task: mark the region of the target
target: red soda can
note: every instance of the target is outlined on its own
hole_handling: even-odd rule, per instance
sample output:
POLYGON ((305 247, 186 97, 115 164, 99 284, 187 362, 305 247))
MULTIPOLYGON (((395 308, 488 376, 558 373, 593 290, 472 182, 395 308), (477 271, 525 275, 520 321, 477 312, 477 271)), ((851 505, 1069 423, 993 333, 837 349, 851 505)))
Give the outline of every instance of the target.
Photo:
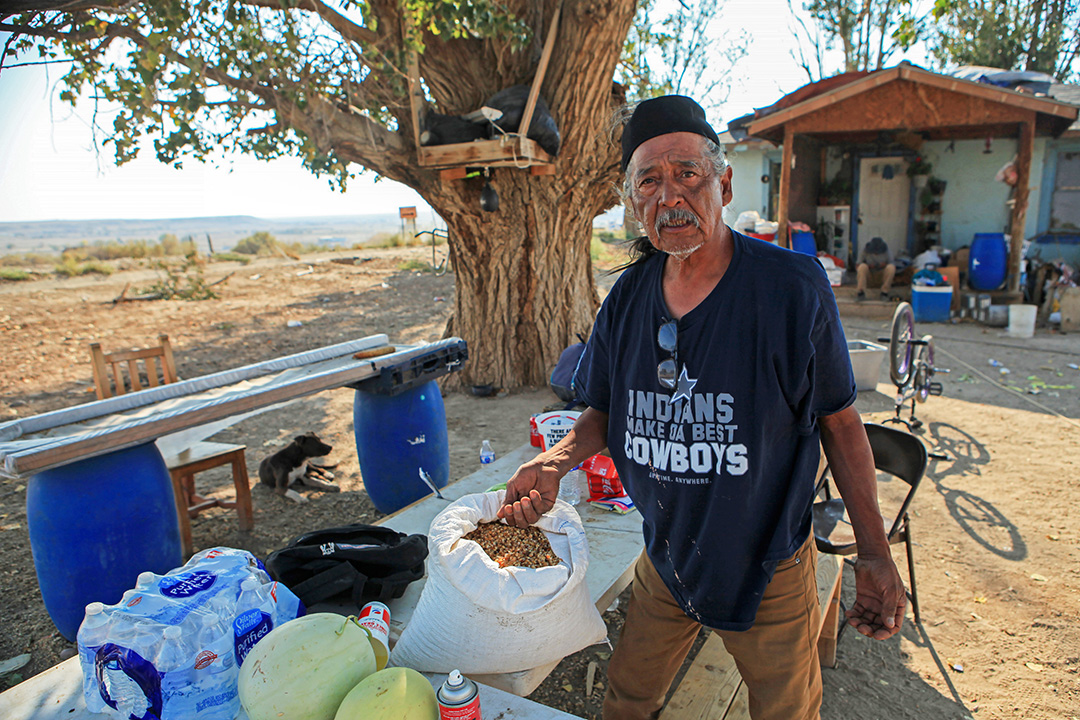
POLYGON ((542 447, 542 439, 538 427, 536 418, 538 414, 535 414, 530 417, 530 444, 534 447, 542 447))
POLYGON ((481 720, 480 703, 477 685, 454 669, 436 693, 439 708, 440 720, 481 720))

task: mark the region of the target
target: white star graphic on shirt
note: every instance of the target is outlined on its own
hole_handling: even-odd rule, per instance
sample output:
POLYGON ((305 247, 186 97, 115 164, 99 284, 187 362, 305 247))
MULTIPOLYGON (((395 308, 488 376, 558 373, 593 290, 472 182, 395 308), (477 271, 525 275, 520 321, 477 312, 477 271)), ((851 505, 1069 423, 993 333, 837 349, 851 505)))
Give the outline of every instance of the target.
POLYGON ((698 380, 689 378, 687 372, 685 365, 684 365, 679 376, 676 391, 672 398, 672 402, 676 402, 680 399, 684 399, 688 402, 691 402, 692 391, 698 380))

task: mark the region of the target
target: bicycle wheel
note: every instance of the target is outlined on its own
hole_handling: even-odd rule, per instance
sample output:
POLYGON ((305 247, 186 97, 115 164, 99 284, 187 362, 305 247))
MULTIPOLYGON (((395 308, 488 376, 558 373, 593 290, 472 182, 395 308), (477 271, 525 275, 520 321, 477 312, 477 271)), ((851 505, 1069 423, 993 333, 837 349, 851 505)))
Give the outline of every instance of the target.
POLYGON ((906 385, 912 376, 914 353, 914 347, 911 342, 914 337, 914 316, 912 306, 906 302, 901 302, 896 309, 892 320, 889 351, 890 367, 890 376, 893 382, 899 387, 906 385))
POLYGON ((930 395, 930 386, 934 373, 934 354, 933 339, 931 335, 925 335, 920 339, 923 344, 919 348, 915 371, 914 388, 916 402, 924 403, 930 395))

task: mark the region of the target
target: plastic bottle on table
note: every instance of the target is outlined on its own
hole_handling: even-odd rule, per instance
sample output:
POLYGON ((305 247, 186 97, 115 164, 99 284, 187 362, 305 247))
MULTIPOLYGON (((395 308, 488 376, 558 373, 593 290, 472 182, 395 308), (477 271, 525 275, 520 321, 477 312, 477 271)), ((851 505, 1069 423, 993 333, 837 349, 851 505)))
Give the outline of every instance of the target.
POLYGON ((241 591, 237 599, 233 624, 234 649, 237 666, 242 665, 244 658, 257 642, 273 628, 274 607, 272 601, 262 593, 262 586, 255 578, 246 578, 241 585, 241 591))
POLYGON ((560 481, 558 493, 558 498, 574 506, 579 505, 581 498, 581 489, 582 483, 580 466, 576 466, 564 475, 560 481))
POLYGON ((83 622, 80 626, 77 635, 77 644, 80 663, 83 676, 83 692, 88 711, 95 713, 105 712, 107 707, 98 691, 95 670, 96 649, 105 643, 111 618, 104 604, 100 602, 94 602, 87 605, 83 622))
POLYGON ((208 612, 202 616, 193 668, 193 683, 197 696, 199 720, 232 720, 239 711, 240 705, 237 690, 237 680, 238 674, 233 651, 233 636, 230 625, 217 612, 208 612))
POLYGON ((481 464, 489 464, 495 460, 495 453, 491 445, 489 440, 486 439, 482 441, 480 453, 480 458, 481 464))

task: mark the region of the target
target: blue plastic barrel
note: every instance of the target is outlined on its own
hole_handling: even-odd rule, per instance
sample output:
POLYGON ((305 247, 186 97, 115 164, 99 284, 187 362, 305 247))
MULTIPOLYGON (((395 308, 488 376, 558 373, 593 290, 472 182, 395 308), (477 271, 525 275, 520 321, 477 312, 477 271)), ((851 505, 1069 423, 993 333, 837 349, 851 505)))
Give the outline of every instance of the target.
POLYGON ((27 487, 27 523, 35 567, 44 604, 57 629, 68 641, 74 641, 87 604, 97 601, 112 605, 119 601, 124 591, 135 586, 138 574, 148 570, 162 575, 182 563, 180 536, 176 505, 169 473, 155 444, 151 442, 40 472, 30 478, 27 487))
POLYGON ((430 381, 397 394, 357 390, 354 401, 354 430, 361 474, 365 488, 379 512, 392 513, 432 492, 419 476, 420 468, 428 473, 437 487, 445 487, 449 480, 449 447, 444 404, 437 383, 430 381))
POLYGON ((806 231, 792 231, 792 250, 816 257, 817 253, 816 242, 814 234, 806 231))
POLYGON ((1004 233, 976 233, 969 251, 969 264, 968 273, 969 283, 973 289, 985 291, 997 290, 1006 280, 1008 251, 1004 233))

